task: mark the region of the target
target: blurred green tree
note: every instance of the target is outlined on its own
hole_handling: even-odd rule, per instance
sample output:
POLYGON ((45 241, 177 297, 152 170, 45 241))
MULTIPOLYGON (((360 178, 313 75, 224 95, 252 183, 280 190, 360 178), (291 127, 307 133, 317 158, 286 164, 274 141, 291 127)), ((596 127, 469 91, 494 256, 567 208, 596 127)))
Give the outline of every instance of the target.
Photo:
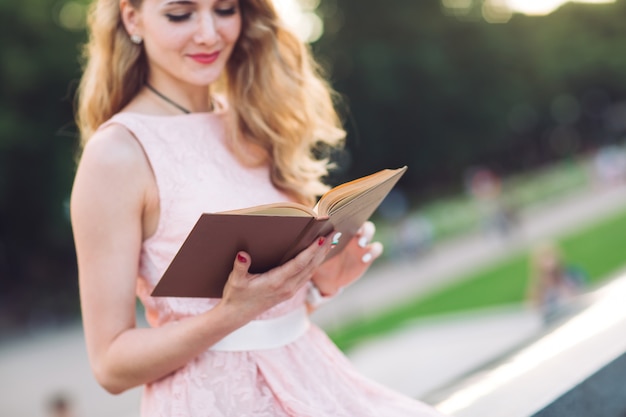
POLYGON ((626 56, 619 53, 626 45, 626 0, 604 5, 569 4, 546 17, 515 15, 505 24, 491 24, 480 18, 481 1, 474 1, 475 9, 461 17, 445 12, 440 0, 382 2, 362 0, 322 1, 320 8, 328 28, 325 35, 314 47, 325 58, 337 89, 346 96, 351 116, 349 146, 353 155, 349 176, 363 174, 375 168, 408 164, 410 168, 403 184, 422 198, 461 187, 463 174, 472 165, 485 164, 504 174, 528 169, 620 138, 606 128, 606 108, 623 100, 626 89, 626 56))
POLYGON ((79 44, 84 41, 84 32, 80 30, 69 30, 60 26, 64 3, 57 0, 24 0, 19 2, 0 2, 0 38, 3 46, 0 50, 0 81, 2 88, 0 107, 0 315, 6 320, 10 317, 21 322, 54 319, 47 313, 72 314, 76 312, 76 281, 73 248, 67 212, 67 203, 74 167, 76 132, 73 122, 73 86, 81 73, 78 62, 79 44))

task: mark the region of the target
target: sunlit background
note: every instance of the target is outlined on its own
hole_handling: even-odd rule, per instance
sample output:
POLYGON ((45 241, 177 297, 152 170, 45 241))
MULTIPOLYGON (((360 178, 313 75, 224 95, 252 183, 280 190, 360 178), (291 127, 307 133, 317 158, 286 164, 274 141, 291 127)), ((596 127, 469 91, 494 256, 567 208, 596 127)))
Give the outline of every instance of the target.
MULTIPOLYGON (((567 3, 593 3, 597 4, 604 3, 612 3, 616 0, 516 0, 489 0, 482 3, 482 16, 487 22, 494 23, 505 23, 509 21, 515 13, 519 13, 538 16, 548 15, 567 3)), ((471 0, 442 0, 443 5, 453 14, 460 17, 467 16, 472 9, 475 2, 471 0)))
MULTIPOLYGON (((582 3, 599 4, 614 3, 616 0, 487 0, 482 3, 482 17, 489 23, 507 23, 515 13, 538 16, 548 15, 567 3, 582 3)), ((275 0, 274 3, 285 20, 293 30, 297 32, 301 39, 311 42, 317 41, 323 35, 323 19, 316 13, 320 0, 275 0)), ((446 13, 450 13, 459 17, 468 17, 477 2, 473 0, 441 0, 446 13)))
MULTIPOLYGON (((616 0, 487 0, 482 3, 482 17, 487 21, 493 23, 504 23, 510 20, 515 13, 540 16, 550 14, 568 2, 599 4, 612 3, 616 0)), ((296 32, 301 39, 311 43, 316 42, 322 35, 324 31, 324 20, 317 11, 321 0, 274 0, 275 6, 290 28, 296 32)), ((58 21, 61 26, 69 30, 83 30, 85 25, 85 17, 87 5, 83 2, 75 1, 69 1, 64 3, 60 2, 57 14, 58 21)), ((459 17, 467 17, 475 6, 476 0, 441 0, 446 13, 450 13, 459 17)))

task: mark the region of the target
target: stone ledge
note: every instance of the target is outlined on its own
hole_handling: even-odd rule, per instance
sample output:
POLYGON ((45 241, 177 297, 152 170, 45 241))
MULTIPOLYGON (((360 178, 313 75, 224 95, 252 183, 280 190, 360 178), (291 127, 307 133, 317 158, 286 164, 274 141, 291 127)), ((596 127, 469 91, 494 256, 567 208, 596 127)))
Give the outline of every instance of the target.
POLYGON ((445 413, 457 417, 626 417, 626 340, 623 336, 626 332, 626 273, 586 296, 586 307, 563 322, 548 330, 534 341, 453 383, 423 398, 445 413))

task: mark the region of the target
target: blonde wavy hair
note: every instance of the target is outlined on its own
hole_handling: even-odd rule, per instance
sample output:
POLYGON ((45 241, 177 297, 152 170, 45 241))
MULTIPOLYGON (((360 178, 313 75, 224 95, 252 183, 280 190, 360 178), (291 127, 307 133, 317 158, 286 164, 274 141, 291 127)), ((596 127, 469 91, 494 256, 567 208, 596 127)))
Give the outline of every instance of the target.
MULTIPOLYGON (((327 157, 327 150, 342 146, 345 134, 334 104, 337 96, 325 80, 308 47, 283 25, 270 0, 239 0, 243 28, 217 88, 225 94, 230 108, 230 139, 235 152, 241 159, 250 163, 265 163, 268 158, 271 165, 271 178, 274 184, 301 202, 311 203, 328 188, 322 181, 332 166, 327 157), (264 149, 265 158, 253 160, 245 152, 247 142, 264 149)), ((85 65, 77 96, 77 121, 83 146, 99 126, 127 105, 143 87, 148 75, 148 66, 144 50, 131 42, 122 22, 118 0, 97 0, 92 4, 88 18, 89 40, 84 49, 85 65)), ((141 0, 130 0, 131 4, 138 9, 141 5, 141 0)))

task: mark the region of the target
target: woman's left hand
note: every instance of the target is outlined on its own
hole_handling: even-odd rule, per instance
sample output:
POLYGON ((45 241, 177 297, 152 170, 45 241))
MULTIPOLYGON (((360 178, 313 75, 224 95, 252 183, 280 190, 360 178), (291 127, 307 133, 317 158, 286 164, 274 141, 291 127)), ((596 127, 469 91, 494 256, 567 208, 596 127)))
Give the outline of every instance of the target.
POLYGON ((346 246, 341 253, 332 257, 321 265, 314 274, 312 280, 318 288, 320 292, 323 296, 331 296, 336 294, 339 290, 355 281, 365 273, 375 259, 379 257, 383 251, 383 245, 379 242, 371 242, 375 232, 375 227, 373 223, 369 221, 362 225, 357 233, 346 246))

